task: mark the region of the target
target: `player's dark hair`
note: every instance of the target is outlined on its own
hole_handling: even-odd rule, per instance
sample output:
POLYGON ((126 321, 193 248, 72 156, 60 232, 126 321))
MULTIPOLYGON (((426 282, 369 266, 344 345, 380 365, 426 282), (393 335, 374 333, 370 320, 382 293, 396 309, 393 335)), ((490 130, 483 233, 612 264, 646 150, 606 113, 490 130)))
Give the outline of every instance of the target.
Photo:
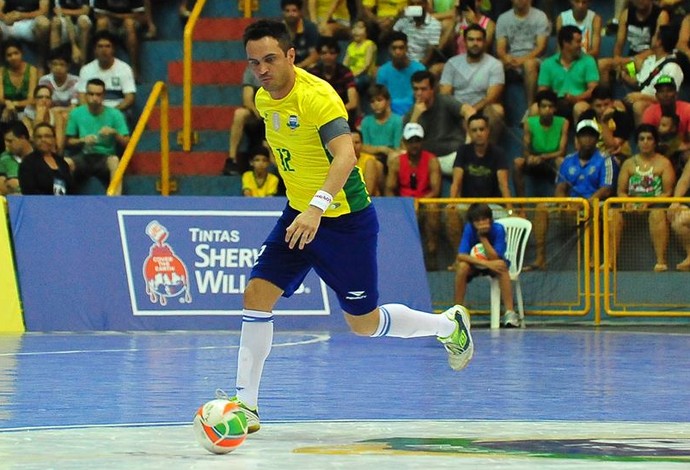
POLYGON ((15 137, 19 138, 23 138, 27 140, 30 138, 29 132, 26 126, 22 121, 17 120, 13 120, 6 123, 3 127, 3 136, 11 132, 15 137))
POLYGON ((427 70, 421 70, 413 73, 411 77, 411 82, 412 84, 421 82, 428 79, 430 85, 433 90, 436 84, 436 78, 434 74, 427 70))
POLYGON ((645 124, 643 123, 638 126, 635 131, 635 140, 638 140, 641 133, 646 132, 651 133, 653 137, 655 142, 659 141, 657 128, 651 124, 645 124))
POLYGON ((474 203, 469 206, 466 217, 468 222, 472 223, 479 220, 485 219, 489 219, 493 222, 493 214, 491 209, 489 205, 485 203, 474 203))
POLYGON ((245 30, 243 36, 243 44, 246 48, 247 42, 261 39, 265 37, 271 37, 277 40, 280 47, 286 54, 289 49, 293 47, 287 28, 283 22, 274 20, 262 19, 250 24, 245 30))

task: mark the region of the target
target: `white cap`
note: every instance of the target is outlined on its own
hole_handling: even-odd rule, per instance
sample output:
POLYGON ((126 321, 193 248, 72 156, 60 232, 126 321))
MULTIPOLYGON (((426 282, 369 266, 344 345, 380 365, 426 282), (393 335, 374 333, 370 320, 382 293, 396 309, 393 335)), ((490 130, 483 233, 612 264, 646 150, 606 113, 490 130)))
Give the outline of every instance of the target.
POLYGON ((586 129, 594 130, 597 134, 600 134, 600 129, 598 124, 595 120, 591 119, 584 119, 577 123, 576 130, 576 134, 586 129))
POLYGON ((409 140, 414 137, 417 137, 423 139, 424 137, 424 131, 423 127, 419 124, 410 122, 405 125, 403 131, 403 140, 409 140))

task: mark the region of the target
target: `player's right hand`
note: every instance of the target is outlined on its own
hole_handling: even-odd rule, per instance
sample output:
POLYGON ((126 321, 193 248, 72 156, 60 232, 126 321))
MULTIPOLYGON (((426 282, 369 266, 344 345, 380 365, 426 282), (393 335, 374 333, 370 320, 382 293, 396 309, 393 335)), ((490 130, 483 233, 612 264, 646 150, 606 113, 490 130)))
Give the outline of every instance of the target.
POLYGON ((288 243, 290 250, 297 246, 301 251, 309 243, 313 241, 316 236, 322 215, 322 211, 316 207, 310 206, 295 218, 290 226, 286 230, 285 242, 288 243))

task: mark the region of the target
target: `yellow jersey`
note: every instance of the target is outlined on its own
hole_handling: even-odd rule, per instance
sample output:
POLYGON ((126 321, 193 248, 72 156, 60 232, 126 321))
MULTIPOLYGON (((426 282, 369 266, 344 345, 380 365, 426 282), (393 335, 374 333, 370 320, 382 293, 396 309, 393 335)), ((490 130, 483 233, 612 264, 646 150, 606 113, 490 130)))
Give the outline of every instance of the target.
POLYGON ((264 183, 260 187, 257 183, 253 171, 245 171, 242 176, 242 188, 243 192, 247 190, 251 191, 251 197, 263 197, 274 196, 277 194, 279 182, 279 178, 275 175, 271 173, 267 173, 264 183))
MULTIPOLYGON (((306 210, 313 196, 322 186, 329 170, 332 157, 321 138, 319 131, 322 127, 338 118, 347 119, 347 113, 341 99, 329 83, 295 66, 295 83, 293 89, 283 99, 275 100, 263 87, 259 89, 255 97, 256 107, 265 123, 267 141, 271 147, 281 176, 286 186, 286 194, 291 207, 301 212, 306 210)), ((342 190, 335 194, 331 205, 324 213, 324 217, 334 217, 361 210, 367 207, 371 202, 359 170, 355 167, 346 182, 342 190)))

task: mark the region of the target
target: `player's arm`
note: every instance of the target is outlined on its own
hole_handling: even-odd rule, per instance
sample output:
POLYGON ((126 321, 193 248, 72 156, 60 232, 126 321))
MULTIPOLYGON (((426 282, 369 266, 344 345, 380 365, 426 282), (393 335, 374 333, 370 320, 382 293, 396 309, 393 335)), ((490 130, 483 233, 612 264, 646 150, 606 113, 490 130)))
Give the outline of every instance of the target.
POLYGON ((335 137, 325 139, 328 150, 333 157, 325 180, 321 188, 315 195, 307 209, 296 217, 292 224, 286 230, 286 235, 285 239, 291 249, 297 246, 301 249, 313 240, 319 227, 322 215, 328 208, 334 196, 342 190, 357 161, 348 124, 344 118, 340 117, 328 123, 319 130, 322 136, 330 134, 335 137))

